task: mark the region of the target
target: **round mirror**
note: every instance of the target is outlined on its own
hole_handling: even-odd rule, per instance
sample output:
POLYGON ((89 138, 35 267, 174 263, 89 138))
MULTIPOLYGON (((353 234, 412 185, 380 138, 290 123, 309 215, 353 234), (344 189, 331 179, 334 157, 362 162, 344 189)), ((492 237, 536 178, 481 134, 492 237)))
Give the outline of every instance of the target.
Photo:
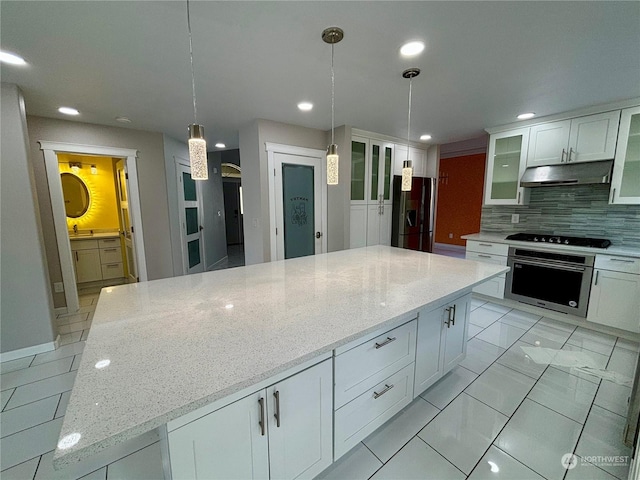
POLYGON ((82 180, 76 175, 69 173, 61 173, 61 180, 65 205, 66 216, 72 218, 78 218, 85 214, 88 209, 90 198, 88 189, 82 180))

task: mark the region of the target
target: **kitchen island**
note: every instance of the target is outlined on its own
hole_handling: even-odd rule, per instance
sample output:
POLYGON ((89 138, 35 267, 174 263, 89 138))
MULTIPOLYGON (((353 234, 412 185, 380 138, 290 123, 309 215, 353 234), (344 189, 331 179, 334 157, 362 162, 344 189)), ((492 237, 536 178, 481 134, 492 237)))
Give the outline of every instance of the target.
MULTIPOLYGON (((505 267, 388 247, 376 246, 250 266, 103 289, 98 303, 53 460, 56 468, 62 468, 126 440, 191 415, 195 419, 198 410, 255 391, 280 379, 288 372, 324 361, 360 339, 368 340, 386 328, 394 328, 428 310, 469 293, 474 286, 506 271, 505 267)), ((455 317, 455 307, 452 316, 448 308, 447 329, 455 317)))

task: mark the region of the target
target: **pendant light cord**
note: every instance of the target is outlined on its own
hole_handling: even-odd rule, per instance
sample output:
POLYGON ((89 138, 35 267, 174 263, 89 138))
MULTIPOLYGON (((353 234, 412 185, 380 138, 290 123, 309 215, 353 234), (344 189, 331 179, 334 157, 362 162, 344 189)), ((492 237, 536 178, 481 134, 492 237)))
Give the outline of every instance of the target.
POLYGON ((189 0, 187 0, 187 18, 189 38, 190 62, 191 66, 192 84, 192 94, 194 114, 194 123, 197 124, 197 108, 196 104, 195 81, 195 77, 193 59, 192 36, 191 30, 190 17, 189 0))
POLYGON ((408 100, 408 124, 407 145, 407 161, 409 161, 410 136, 411 114, 412 92, 412 78, 414 77, 410 77, 409 93, 408 100))
POLYGON ((331 47, 331 70, 332 92, 331 115, 331 144, 334 144, 334 111, 335 95, 334 91, 335 87, 334 62, 334 45, 332 42, 331 47))

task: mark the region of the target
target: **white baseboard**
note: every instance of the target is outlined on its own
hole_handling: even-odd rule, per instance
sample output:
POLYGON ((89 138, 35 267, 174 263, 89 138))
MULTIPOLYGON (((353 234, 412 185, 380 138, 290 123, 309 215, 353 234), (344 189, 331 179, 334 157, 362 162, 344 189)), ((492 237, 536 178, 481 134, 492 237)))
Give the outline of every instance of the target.
POLYGON ((54 350, 58 348, 60 336, 59 334, 54 341, 42 344, 24 348, 10 351, 8 352, 0 353, 0 363, 13 360, 54 350))

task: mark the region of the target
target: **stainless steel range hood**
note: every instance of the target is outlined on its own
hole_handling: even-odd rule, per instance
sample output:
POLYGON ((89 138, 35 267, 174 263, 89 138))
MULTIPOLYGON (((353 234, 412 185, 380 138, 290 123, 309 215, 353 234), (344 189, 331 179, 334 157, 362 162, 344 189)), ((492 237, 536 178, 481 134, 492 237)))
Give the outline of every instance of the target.
POLYGON ((610 183, 613 160, 592 162, 574 163, 536 167, 530 167, 526 169, 520 181, 520 186, 525 187, 556 186, 565 185, 592 184, 599 184, 610 183))

